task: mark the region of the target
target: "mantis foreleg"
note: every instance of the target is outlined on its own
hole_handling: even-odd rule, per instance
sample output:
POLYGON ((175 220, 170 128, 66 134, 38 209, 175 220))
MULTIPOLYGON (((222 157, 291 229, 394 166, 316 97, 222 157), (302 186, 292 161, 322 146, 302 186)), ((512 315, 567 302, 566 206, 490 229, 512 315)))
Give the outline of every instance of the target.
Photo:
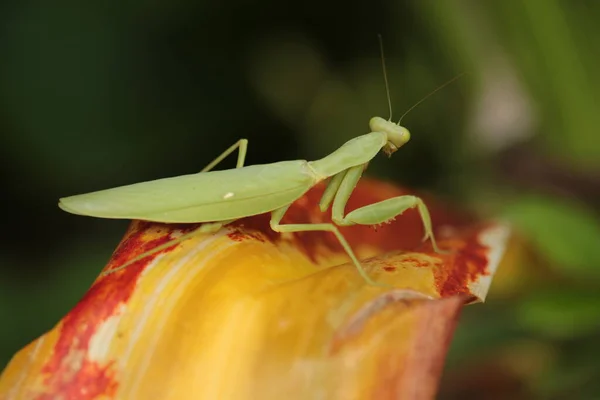
MULTIPOLYGON (((351 194, 367 166, 368 162, 354 167, 349 168, 333 176, 330 180, 320 200, 319 205, 321 212, 325 212, 329 207, 334 198, 338 200, 338 204, 343 204, 345 206, 351 194)), ((343 207, 342 209, 342 215, 343 213, 343 207)))
POLYGON ((347 226, 356 224, 365 225, 374 225, 386 222, 401 214, 408 209, 416 207, 422 220, 425 232, 423 240, 431 239, 432 245, 434 251, 441 254, 445 253, 438 248, 433 232, 431 220, 429 212, 423 201, 418 197, 410 195, 400 196, 385 200, 356 209, 344 216, 345 207, 350 196, 362 174, 365 166, 358 166, 349 168, 340 185, 333 202, 332 213, 332 219, 334 223, 340 226, 347 226))
POLYGON ((325 212, 329 207, 335 196, 338 191, 344 177, 347 171, 345 170, 335 175, 330 179, 326 188, 323 194, 319 203, 319 207, 321 212, 325 212))
POLYGON ((200 171, 201 173, 209 171, 217 165, 224 159, 237 149, 239 148, 238 160, 237 161, 236 168, 240 168, 244 166, 245 159, 247 150, 248 140, 246 139, 240 139, 226 150, 222 154, 216 158, 204 168, 200 171))
POLYGON ((293 232, 320 231, 330 232, 334 234, 350 258, 357 268, 360 274, 370 285, 380 286, 382 285, 372 280, 368 275, 357 258, 346 240, 335 225, 330 223, 308 224, 289 224, 281 225, 280 222, 290 206, 288 205, 272 212, 270 223, 270 226, 273 231, 280 232, 293 232))

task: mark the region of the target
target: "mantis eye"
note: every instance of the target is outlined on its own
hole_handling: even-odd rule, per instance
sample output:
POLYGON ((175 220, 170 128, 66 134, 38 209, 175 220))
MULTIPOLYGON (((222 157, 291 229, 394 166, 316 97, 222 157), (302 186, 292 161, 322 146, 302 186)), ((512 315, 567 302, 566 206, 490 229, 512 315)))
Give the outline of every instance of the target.
POLYGON ((392 143, 398 148, 407 143, 410 139, 410 133, 408 129, 402 126, 398 125, 392 123, 394 129, 390 129, 390 131, 385 133, 389 134, 388 135, 388 142, 392 143))
POLYGON ((382 150, 389 156, 410 140, 410 133, 408 129, 393 122, 384 119, 380 117, 374 117, 370 120, 369 124, 372 131, 381 132, 385 133, 387 137, 387 143, 382 150))

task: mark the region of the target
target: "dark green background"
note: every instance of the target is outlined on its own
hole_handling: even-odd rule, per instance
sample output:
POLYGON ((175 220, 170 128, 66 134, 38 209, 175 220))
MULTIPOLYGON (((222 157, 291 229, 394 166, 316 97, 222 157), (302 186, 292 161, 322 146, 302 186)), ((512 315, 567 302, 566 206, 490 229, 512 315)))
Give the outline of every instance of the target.
POLYGON ((75 217, 57 209, 58 197, 163 177, 195 172, 240 137, 249 138, 248 164, 297 158, 318 159, 352 137, 367 132, 370 116, 388 117, 376 34, 383 34, 395 118, 442 83, 465 71, 465 77, 426 100, 402 121, 412 131, 412 141, 390 160, 380 157, 370 167, 369 174, 432 193, 488 217, 505 217, 514 223, 527 257, 520 257, 511 274, 493 286, 487 303, 466 308, 451 350, 442 389, 442 398, 464 398, 479 391, 477 398, 595 398, 599 395, 600 271, 600 140, 599 129, 600 3, 593 1, 528 0, 524 1, 394 1, 306 2, 255 1, 47 2, 33 0, 0 5, 0 155, 3 201, 0 258, 0 366, 5 364, 16 351, 52 327, 81 297, 108 259, 128 222, 75 217))

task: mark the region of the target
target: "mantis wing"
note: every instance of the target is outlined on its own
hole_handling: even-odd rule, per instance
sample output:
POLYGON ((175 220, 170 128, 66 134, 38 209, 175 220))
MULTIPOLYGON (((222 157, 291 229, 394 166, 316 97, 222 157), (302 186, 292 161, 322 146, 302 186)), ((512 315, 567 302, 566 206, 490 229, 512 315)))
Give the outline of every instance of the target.
POLYGON ((306 161, 296 160, 263 165, 255 165, 237 169, 194 174, 162 179, 109 189, 60 199, 59 207, 68 212, 76 214, 102 218, 150 220, 148 221, 188 223, 229 220, 271 211, 291 203, 300 197, 318 181, 306 161))

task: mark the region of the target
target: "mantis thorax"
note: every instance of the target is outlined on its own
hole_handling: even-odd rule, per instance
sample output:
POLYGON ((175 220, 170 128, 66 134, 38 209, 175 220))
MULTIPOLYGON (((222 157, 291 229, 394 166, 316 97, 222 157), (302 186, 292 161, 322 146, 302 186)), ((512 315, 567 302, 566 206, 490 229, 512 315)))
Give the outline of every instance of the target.
POLYGON ((373 117, 369 122, 370 129, 374 132, 381 132, 385 134, 387 138, 387 143, 381 150, 388 156, 390 156, 402 146, 410 140, 410 133, 408 129, 400 125, 388 120, 386 120, 380 117, 373 117))

